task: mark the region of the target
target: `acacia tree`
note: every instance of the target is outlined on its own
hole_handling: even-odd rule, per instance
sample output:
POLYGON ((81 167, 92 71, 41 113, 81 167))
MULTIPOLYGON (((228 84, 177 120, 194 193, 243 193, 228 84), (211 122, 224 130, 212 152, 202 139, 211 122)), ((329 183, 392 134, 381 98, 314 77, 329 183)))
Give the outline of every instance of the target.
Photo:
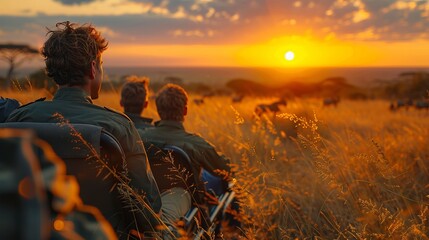
POLYGON ((27 45, 17 44, 0 44, 0 59, 1 59, 9 63, 9 68, 8 70, 4 87, 9 88, 11 85, 13 74, 15 69, 24 62, 28 60, 37 55, 38 55, 39 51, 27 45))

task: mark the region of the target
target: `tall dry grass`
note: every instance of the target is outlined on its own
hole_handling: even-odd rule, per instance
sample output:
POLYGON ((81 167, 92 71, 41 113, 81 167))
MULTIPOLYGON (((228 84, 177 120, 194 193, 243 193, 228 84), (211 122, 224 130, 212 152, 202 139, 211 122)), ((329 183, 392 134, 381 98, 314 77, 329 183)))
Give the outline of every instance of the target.
MULTIPOLYGON (((184 125, 190 131, 199 133, 230 158, 236 171, 238 197, 243 211, 237 216, 242 222, 242 235, 248 239, 428 239, 429 171, 429 113, 415 110, 392 112, 388 110, 389 103, 381 100, 365 101, 343 101, 336 107, 323 107, 320 99, 297 99, 289 102, 276 117, 269 114, 258 118, 253 115, 253 109, 258 104, 277 100, 265 98, 246 98, 240 103, 232 103, 229 97, 214 97, 206 99, 204 105, 196 106, 190 101, 189 112, 184 125)), ((118 93, 104 93, 95 103, 120 110, 118 93)), ((24 103, 42 96, 44 92, 34 91, 30 93, 2 92, 1 96, 17 98, 24 103)), ((149 108, 143 115, 157 119, 154 103, 150 102, 149 108)))

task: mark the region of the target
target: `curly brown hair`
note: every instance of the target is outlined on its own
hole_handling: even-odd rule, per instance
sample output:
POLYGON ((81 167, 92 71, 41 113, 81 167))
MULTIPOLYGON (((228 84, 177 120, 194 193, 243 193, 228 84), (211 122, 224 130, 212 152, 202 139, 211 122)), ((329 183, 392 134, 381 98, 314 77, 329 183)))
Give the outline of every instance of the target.
POLYGON ((57 23, 55 30, 48 29, 48 33, 49 37, 42 48, 41 52, 45 60, 47 75, 52 78, 58 85, 80 86, 86 83, 85 78, 91 70, 92 61, 96 61, 98 69, 101 65, 101 54, 108 48, 108 43, 94 27, 90 24, 78 25, 68 21, 57 23))
POLYGON ((135 113, 140 114, 142 111, 145 103, 148 99, 148 87, 149 79, 145 77, 138 77, 133 75, 126 78, 126 83, 122 86, 121 95, 121 102, 123 106, 126 113, 135 113))
POLYGON ((162 120, 166 120, 183 121, 184 119, 184 110, 187 105, 188 100, 188 96, 185 90, 181 87, 177 85, 173 84, 166 84, 157 94, 156 100, 156 104, 157 110, 159 115, 162 120))

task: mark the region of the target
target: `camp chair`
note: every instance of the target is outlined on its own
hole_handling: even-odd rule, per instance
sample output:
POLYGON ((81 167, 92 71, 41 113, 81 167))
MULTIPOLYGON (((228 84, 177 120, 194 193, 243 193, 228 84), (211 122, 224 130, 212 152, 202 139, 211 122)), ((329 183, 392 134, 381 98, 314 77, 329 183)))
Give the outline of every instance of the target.
POLYGON ((27 131, 20 131, 9 129, 0 129, 0 151, 1 155, 0 168, 0 210, 1 214, 0 221, 0 239, 9 239, 36 240, 47 239, 49 232, 49 209, 40 173, 40 166, 35 156, 33 149, 31 133, 27 131))
POLYGON ((146 151, 151 168, 151 169, 160 191, 162 193, 174 187, 179 187, 188 191, 191 196, 191 208, 185 216, 181 219, 184 225, 183 228, 187 233, 188 238, 194 236, 197 231, 197 227, 201 227, 206 228, 210 225, 209 222, 208 212, 201 208, 204 202, 204 193, 202 184, 197 181, 199 175, 192 172, 191 164, 189 156, 180 148, 176 146, 161 144, 162 143, 145 142, 146 151))
POLYGON ((178 158, 178 161, 188 172, 190 179, 189 186, 191 186, 189 190, 192 194, 192 208, 188 212, 183 218, 184 222, 184 229, 188 231, 188 235, 192 235, 197 236, 196 233, 199 229, 197 228, 203 229, 203 232, 207 232, 207 231, 213 224, 214 217, 212 217, 210 213, 210 209, 205 209, 207 208, 202 206, 206 204, 204 195, 206 194, 206 190, 203 183, 200 178, 200 173, 192 172, 192 166, 191 160, 189 156, 184 150, 177 146, 171 145, 165 145, 162 150, 166 151, 177 160, 178 158))
POLYGON ((213 195, 219 198, 218 199, 217 204, 209 207, 207 211, 203 206, 206 203, 204 199, 204 195, 206 192, 204 185, 200 178, 200 173, 196 173, 192 172, 191 164, 191 159, 185 151, 178 146, 170 145, 166 145, 150 142, 146 142, 145 145, 150 165, 156 181, 161 192, 165 189, 168 189, 175 184, 167 180, 166 176, 177 173, 173 173, 168 170, 172 168, 171 162, 172 160, 176 166, 172 167, 181 170, 181 176, 186 179, 186 186, 181 185, 190 192, 192 196, 192 207, 183 218, 184 222, 184 228, 187 232, 189 237, 192 237, 197 240, 198 239, 204 238, 214 232, 216 225, 216 219, 220 214, 224 214, 226 207, 230 204, 234 197, 234 192, 228 191, 219 195, 213 195))
POLYGON ((80 195, 85 205, 91 205, 97 207, 104 216, 110 223, 120 238, 128 234, 130 228, 137 228, 133 225, 137 220, 137 224, 145 221, 134 216, 129 208, 130 204, 126 202, 116 186, 119 184, 124 172, 123 166, 125 157, 123 150, 115 137, 106 131, 102 127, 86 124, 66 124, 21 122, 0 123, 0 128, 11 128, 30 129, 34 130, 38 137, 44 140, 50 144, 57 155, 64 160, 67 168, 67 174, 75 176, 80 186, 80 195))

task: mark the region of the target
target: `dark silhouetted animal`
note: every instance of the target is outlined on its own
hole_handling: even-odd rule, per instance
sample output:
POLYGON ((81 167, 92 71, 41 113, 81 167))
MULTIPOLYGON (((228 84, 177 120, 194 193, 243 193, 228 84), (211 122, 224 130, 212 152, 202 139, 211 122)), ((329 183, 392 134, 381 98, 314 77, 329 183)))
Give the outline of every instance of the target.
POLYGON ((242 101, 244 97, 244 95, 237 95, 239 96, 235 96, 232 98, 232 102, 234 103, 238 103, 242 101))
POLYGON ((274 114, 274 116, 277 112, 281 111, 280 110, 279 106, 284 105, 282 106, 286 106, 287 104, 286 100, 282 99, 281 100, 274 102, 270 104, 261 104, 257 105, 255 109, 255 113, 257 116, 261 116, 266 113, 270 112, 274 114))
POLYGON ((407 99, 409 100, 397 100, 396 105, 396 109, 405 108, 407 111, 409 108, 409 107, 413 106, 413 100, 411 99, 407 99))
POLYGON ((340 101, 340 98, 338 97, 334 97, 330 98, 327 98, 323 99, 323 106, 331 106, 331 105, 336 107, 340 101))
POLYGON ((392 101, 389 106, 389 110, 392 111, 396 111, 396 107, 394 103, 392 101))
POLYGON ((416 101, 415 104, 415 108, 420 110, 421 109, 425 109, 429 111, 429 101, 427 100, 419 100, 421 101, 416 101))
POLYGON ((202 105, 204 103, 204 99, 202 98, 197 98, 192 100, 194 101, 193 102, 197 105, 202 105))

